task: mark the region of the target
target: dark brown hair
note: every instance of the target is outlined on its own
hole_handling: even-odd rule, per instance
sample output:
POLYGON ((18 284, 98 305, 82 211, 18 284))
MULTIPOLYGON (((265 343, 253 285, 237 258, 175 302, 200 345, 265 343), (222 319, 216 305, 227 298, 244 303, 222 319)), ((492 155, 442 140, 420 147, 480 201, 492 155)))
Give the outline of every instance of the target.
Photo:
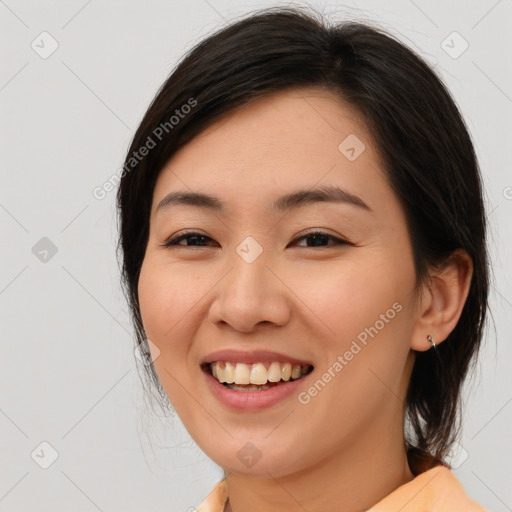
MULTIPOLYGON (((429 278, 429 269, 442 264, 458 248, 465 250, 472 259, 474 271, 468 297, 458 323, 447 339, 433 350, 417 352, 406 399, 406 418, 409 423, 406 439, 411 470, 416 474, 444 461, 460 429, 460 409, 462 385, 480 346, 486 317, 489 281, 486 242, 486 229, 480 172, 471 139, 462 117, 447 88, 426 62, 400 41, 380 28, 354 20, 331 24, 316 13, 297 8, 278 8, 258 11, 218 31, 192 48, 171 73, 154 98, 136 132, 127 155, 117 195, 120 237, 117 250, 122 252, 122 285, 130 306, 138 346, 145 355, 149 353, 140 314, 137 287, 148 239, 150 211, 155 182, 160 171, 177 150, 214 122, 255 98, 291 87, 316 86, 327 88, 361 113, 379 151, 388 180, 405 211, 413 250, 418 286, 429 278), (133 155, 143 147, 149 148, 144 157, 135 159, 133 155)), ((153 366, 149 362, 146 375, 165 396, 153 366)))

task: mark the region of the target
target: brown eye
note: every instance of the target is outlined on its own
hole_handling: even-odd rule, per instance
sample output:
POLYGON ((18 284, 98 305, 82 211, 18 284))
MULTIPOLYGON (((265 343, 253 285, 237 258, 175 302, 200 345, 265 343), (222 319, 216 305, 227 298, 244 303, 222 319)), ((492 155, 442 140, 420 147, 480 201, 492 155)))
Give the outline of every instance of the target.
POLYGON ((310 239, 313 241, 313 245, 306 245, 307 248, 316 247, 329 247, 322 242, 329 242, 329 240, 333 241, 335 245, 349 244, 349 242, 345 240, 335 237, 332 235, 323 232, 315 231, 317 232, 312 232, 302 236, 298 238, 293 242, 296 242, 305 239, 310 239))
MULTIPOLYGON (((210 237, 198 232, 189 232, 171 238, 161 245, 165 247, 207 247, 206 243, 214 240, 210 237), (184 244, 179 243, 183 240, 190 240, 190 243, 184 244)), ((298 238, 293 242, 295 243, 303 239, 312 240, 312 245, 306 245, 305 248, 324 247, 329 247, 328 242, 330 241, 334 242, 329 246, 334 246, 346 244, 351 244, 348 241, 320 231, 318 231, 309 233, 298 238)))
POLYGON ((202 247, 204 242, 210 240, 214 241, 209 237, 198 232, 189 232, 184 234, 173 237, 166 241, 162 246, 169 247, 179 246, 184 247, 202 247), (190 240, 193 242, 190 244, 179 244, 183 240, 190 240))

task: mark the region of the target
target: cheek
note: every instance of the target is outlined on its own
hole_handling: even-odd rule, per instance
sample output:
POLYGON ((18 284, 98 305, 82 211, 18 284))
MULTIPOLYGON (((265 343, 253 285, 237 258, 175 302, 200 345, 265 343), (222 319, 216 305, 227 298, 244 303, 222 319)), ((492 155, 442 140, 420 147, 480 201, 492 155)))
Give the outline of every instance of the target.
MULTIPOLYGON (((190 369, 195 367, 193 340, 195 339, 195 331, 198 327, 197 319, 206 317, 208 311, 202 307, 202 302, 215 282, 215 277, 202 269, 201 273, 188 271, 176 263, 170 264, 165 261, 159 261, 158 255, 150 255, 143 262, 139 279, 138 290, 141 315, 146 336, 159 348, 158 358, 154 359, 154 366, 161 383, 177 413, 187 417, 190 398, 183 391, 183 387, 193 392, 197 375, 191 375, 190 369)), ((197 372, 201 371, 197 365, 197 372)))
POLYGON ((208 280, 200 276, 181 271, 178 267, 160 262, 155 258, 144 259, 141 270, 138 288, 140 306, 143 323, 148 337, 153 336, 157 342, 163 343, 163 348, 171 344, 177 345, 180 338, 180 333, 185 328, 187 314, 195 307, 206 294, 208 290, 208 280))
POLYGON ((415 275, 411 261, 396 262, 394 257, 384 253, 373 252, 359 255, 351 261, 324 263, 319 267, 310 266, 308 272, 297 273, 291 287, 307 308, 311 324, 318 328, 314 335, 314 340, 321 358, 320 376, 330 370, 331 375, 325 375, 325 381, 332 382, 317 405, 333 403, 344 404, 343 410, 358 411, 358 403, 375 404, 385 395, 389 395, 388 386, 398 393, 405 362, 410 349, 410 339, 412 328, 410 311, 415 275), (353 390, 347 395, 346 389, 353 390))
POLYGON ((398 271, 395 263, 388 261, 387 255, 374 253, 364 255, 360 253, 356 257, 342 261, 320 262, 316 265, 311 263, 303 271, 296 269, 285 278, 301 303, 305 305, 305 313, 317 329, 318 341, 328 349, 341 349, 360 333, 376 323, 381 326, 381 315, 385 314, 385 320, 391 317, 396 325, 395 317, 399 306, 392 307, 397 302, 404 306, 403 302, 413 282, 412 270, 402 265, 398 271))
POLYGON ((173 397, 179 394, 177 388, 179 382, 183 382, 186 376, 182 374, 188 352, 188 341, 183 335, 182 331, 187 312, 191 308, 194 301, 192 287, 185 285, 183 277, 168 266, 160 264, 150 257, 144 260, 141 270, 138 287, 139 301, 142 320, 146 336, 159 349, 158 358, 153 356, 154 366, 161 382, 172 403, 173 397))

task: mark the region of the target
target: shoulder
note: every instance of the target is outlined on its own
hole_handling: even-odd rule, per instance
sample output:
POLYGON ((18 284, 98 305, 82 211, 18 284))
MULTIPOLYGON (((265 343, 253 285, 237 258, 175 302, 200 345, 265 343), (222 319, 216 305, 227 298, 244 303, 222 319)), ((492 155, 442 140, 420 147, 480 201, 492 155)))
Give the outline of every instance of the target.
MULTIPOLYGON (((398 488, 366 512, 395 512, 399 510, 403 512, 423 512, 427 510, 438 512, 452 512, 456 510, 460 512, 488 512, 484 508, 468 496, 463 486, 448 467, 440 465, 417 475, 414 479, 398 488)), ((225 480, 221 480, 214 487, 197 509, 197 512, 223 512, 227 499, 227 486, 225 480)))
POLYGON ((484 508, 468 496, 463 486, 448 467, 439 465, 418 475, 414 479, 398 488, 380 501, 367 512, 384 512, 400 510, 404 512, 417 512, 428 510, 439 512, 450 512, 454 510, 466 512, 487 512, 484 508))
POLYGON ((211 491, 208 495, 199 506, 197 509, 197 512, 223 512, 224 510, 227 499, 227 487, 225 479, 223 479, 215 485, 211 491))

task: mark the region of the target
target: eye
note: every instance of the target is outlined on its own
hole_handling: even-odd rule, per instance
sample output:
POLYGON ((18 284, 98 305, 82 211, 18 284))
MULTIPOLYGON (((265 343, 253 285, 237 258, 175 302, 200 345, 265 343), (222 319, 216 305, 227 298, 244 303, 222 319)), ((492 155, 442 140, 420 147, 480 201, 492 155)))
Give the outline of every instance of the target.
MULTIPOLYGON (((188 232, 174 237, 172 237, 166 241, 163 245, 165 247, 179 246, 184 247, 197 247, 197 245, 193 245, 187 244, 184 245, 179 243, 183 240, 190 240, 202 242, 206 240, 212 240, 211 238, 198 232, 188 232)), ((203 245, 199 245, 200 248, 203 245)))
POLYGON ((313 245, 310 246, 306 245, 306 248, 317 247, 327 247, 321 243, 324 241, 333 241, 335 245, 350 244, 348 241, 320 231, 313 231, 296 239, 294 242, 310 239, 313 240, 313 245))
MULTIPOLYGON (((198 232, 188 232, 168 239, 163 245, 165 247, 173 247, 177 246, 182 247, 204 247, 204 242, 213 241, 213 239, 198 232), (184 240, 193 242, 191 243, 183 244, 179 243, 184 240)), ((322 243, 332 241, 334 245, 340 245, 344 244, 351 245, 348 241, 320 231, 313 231, 296 239, 291 243, 295 243, 298 241, 309 239, 313 241, 313 245, 306 245, 305 248, 326 247, 326 245, 322 243)))

